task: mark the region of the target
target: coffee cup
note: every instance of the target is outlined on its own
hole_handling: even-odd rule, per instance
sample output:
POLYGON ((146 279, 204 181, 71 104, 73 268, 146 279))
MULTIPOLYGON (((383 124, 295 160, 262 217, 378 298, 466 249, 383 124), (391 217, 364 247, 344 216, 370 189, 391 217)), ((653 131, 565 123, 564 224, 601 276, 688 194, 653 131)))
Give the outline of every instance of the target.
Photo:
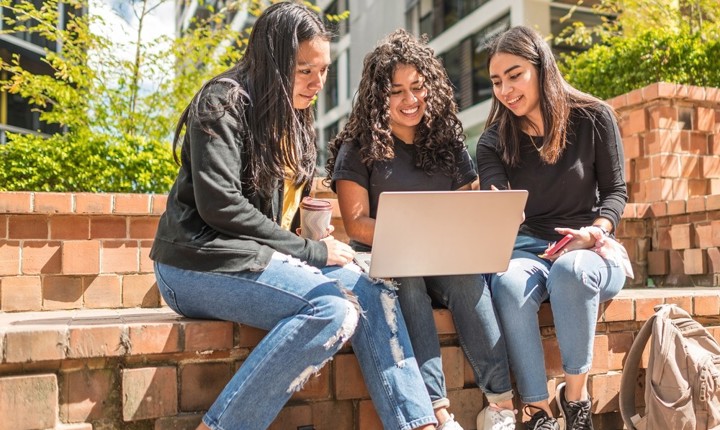
POLYGON ((326 200, 309 197, 304 197, 300 204, 300 236, 314 240, 319 240, 327 236, 329 226, 331 221, 332 213, 332 206, 330 202, 326 200))

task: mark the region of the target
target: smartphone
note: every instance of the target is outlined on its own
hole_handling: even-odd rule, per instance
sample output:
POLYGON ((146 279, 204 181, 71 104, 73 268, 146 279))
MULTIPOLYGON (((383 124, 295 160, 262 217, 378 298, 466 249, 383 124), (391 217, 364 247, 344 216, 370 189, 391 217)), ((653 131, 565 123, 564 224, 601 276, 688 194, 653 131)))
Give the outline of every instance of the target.
POLYGON ((543 257, 551 256, 558 252, 559 251, 569 242, 574 238, 571 234, 568 234, 558 241, 551 247, 547 250, 544 252, 543 257))

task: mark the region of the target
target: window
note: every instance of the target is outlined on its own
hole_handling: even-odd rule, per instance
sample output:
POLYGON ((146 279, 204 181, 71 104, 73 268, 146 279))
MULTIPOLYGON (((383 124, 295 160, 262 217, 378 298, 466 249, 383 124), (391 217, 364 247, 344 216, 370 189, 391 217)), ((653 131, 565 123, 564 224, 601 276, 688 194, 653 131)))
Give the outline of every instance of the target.
POLYGON ((323 90, 324 94, 324 111, 327 112, 336 107, 339 103, 339 93, 338 70, 338 58, 332 62, 327 74, 326 82, 323 90))
POLYGON ((426 34, 432 39, 451 27, 469 15, 475 10, 490 0, 420 0, 419 8, 420 24, 420 34, 426 34))
POLYGON ((473 74, 473 81, 472 104, 476 104, 491 98, 492 94, 492 85, 487 68, 488 55, 485 48, 489 40, 496 35, 510 28, 510 15, 508 14, 494 22, 472 36, 473 62, 472 66, 473 74))
MULTIPOLYGON (((349 33, 349 19, 344 19, 337 21, 328 19, 325 15, 324 19, 326 27, 329 30, 339 37, 341 37, 349 33)), ((339 15, 347 11, 348 9, 348 0, 334 0, 327 8, 325 11, 326 15, 339 15)))

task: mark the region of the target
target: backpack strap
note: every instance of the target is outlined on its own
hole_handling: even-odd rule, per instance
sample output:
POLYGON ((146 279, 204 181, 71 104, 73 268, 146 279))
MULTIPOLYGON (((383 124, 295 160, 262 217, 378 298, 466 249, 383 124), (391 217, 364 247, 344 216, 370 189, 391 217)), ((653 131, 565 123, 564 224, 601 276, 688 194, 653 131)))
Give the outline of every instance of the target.
POLYGON ((625 364, 622 370, 619 397, 619 405, 622 418, 628 430, 636 430, 633 419, 637 415, 635 397, 638 384, 639 367, 645 347, 652 333, 654 322, 658 314, 654 314, 643 325, 633 342, 626 358, 625 364))

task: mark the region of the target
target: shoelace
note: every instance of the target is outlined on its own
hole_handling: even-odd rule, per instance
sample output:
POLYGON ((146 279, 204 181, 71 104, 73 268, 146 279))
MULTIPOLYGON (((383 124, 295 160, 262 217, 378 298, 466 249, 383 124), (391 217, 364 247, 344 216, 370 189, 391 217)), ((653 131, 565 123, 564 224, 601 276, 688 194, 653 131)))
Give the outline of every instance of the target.
POLYGON ((576 412, 572 425, 571 430, 591 430, 590 402, 568 402, 569 407, 576 412))
POLYGON ((494 429, 501 430, 515 430, 515 421, 514 416, 517 411, 511 411, 513 416, 501 413, 505 410, 499 409, 494 409, 491 415, 492 424, 494 429), (496 427, 496 425, 500 425, 502 427, 496 427))
POLYGON ((525 414, 532 416, 529 421, 525 423, 528 430, 555 430, 555 426, 553 426, 554 420, 548 416, 546 412, 540 408, 530 405, 525 405, 524 410, 525 414), (535 412, 531 413, 534 408, 535 412))

